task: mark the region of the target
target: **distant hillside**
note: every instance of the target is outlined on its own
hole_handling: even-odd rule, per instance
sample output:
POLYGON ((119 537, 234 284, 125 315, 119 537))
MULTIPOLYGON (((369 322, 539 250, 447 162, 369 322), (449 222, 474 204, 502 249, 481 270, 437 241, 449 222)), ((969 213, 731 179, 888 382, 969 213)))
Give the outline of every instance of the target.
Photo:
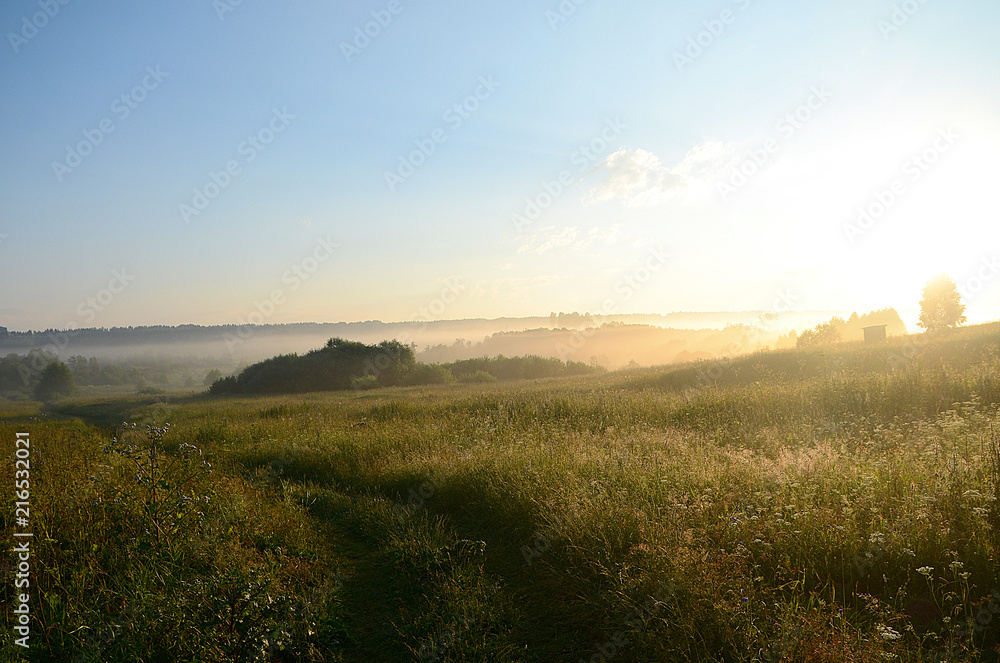
MULTIPOLYGON (((385 339, 394 339, 422 350, 443 345, 451 346, 458 340, 475 345, 500 334, 515 334, 532 330, 551 331, 597 327, 610 323, 677 330, 720 330, 732 324, 777 331, 804 330, 842 312, 821 311, 773 314, 763 311, 682 313, 592 316, 587 313, 554 313, 548 316, 513 318, 419 321, 388 323, 375 320, 359 322, 200 326, 196 325, 93 328, 74 330, 12 331, 0 326, 0 356, 12 353, 25 354, 32 349, 45 349, 64 361, 73 356, 96 357, 102 359, 159 355, 212 358, 230 363, 248 363, 285 353, 303 353, 322 345, 328 338, 337 337, 365 343, 377 343, 385 339)), ((716 353, 717 349, 695 347, 689 340, 695 336, 682 335, 687 345, 677 351, 716 353)), ((495 339, 485 351, 489 354, 516 354, 505 349, 495 339)), ((558 356, 542 347, 537 353, 547 356, 558 356)), ((468 357, 455 355, 442 360, 449 361, 468 357)), ((636 361, 646 363, 643 357, 635 356, 636 361)), ((658 358, 670 352, 657 352, 658 358)), ((580 353, 576 358, 590 359, 580 353)))
POLYGON ((476 357, 501 355, 512 356, 535 355, 582 362, 611 369, 632 365, 653 365, 709 359, 719 356, 742 354, 766 347, 789 347, 795 344, 794 336, 783 335, 778 332, 742 325, 729 326, 724 329, 703 329, 693 330, 664 328, 647 325, 627 325, 620 323, 607 323, 601 326, 582 330, 566 329, 539 329, 495 334, 479 343, 457 341, 451 344, 431 347, 417 353, 418 360, 429 363, 443 363, 476 357))

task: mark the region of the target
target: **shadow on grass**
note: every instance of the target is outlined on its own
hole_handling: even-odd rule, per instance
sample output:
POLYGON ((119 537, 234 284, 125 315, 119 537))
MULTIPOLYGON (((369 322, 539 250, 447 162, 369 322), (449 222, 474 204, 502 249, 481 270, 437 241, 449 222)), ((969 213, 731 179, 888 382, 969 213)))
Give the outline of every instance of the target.
MULTIPOLYGON (((210 399, 206 394, 183 395, 157 394, 122 396, 98 400, 66 400, 44 406, 43 413, 55 418, 78 418, 89 424, 99 428, 112 429, 123 422, 138 422, 138 411, 161 404, 174 406, 192 404, 206 401, 210 399)), ((168 423, 164 421, 154 421, 149 423, 159 424, 168 423)))

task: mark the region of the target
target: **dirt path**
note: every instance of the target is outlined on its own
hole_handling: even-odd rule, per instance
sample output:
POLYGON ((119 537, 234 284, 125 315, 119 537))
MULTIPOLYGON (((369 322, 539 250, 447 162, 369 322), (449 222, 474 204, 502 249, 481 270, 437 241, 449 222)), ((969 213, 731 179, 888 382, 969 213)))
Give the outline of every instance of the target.
POLYGON ((312 510, 319 529, 327 539, 331 555, 340 572, 338 576, 340 584, 341 613, 338 620, 345 632, 342 651, 345 663, 398 662, 411 662, 419 659, 402 644, 399 633, 388 617, 398 614, 408 589, 394 584, 396 570, 385 552, 373 547, 344 522, 343 513, 321 506, 312 510))

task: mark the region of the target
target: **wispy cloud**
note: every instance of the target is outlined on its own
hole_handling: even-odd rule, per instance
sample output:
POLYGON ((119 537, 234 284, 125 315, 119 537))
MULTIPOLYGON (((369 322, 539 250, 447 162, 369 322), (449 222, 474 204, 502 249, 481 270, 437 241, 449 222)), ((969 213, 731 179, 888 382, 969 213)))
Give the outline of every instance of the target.
POLYGON ((678 197, 697 193, 708 188, 710 184, 734 158, 736 149, 734 144, 711 140, 696 145, 678 162, 670 166, 664 165, 656 155, 644 149, 622 149, 610 155, 597 169, 606 173, 605 180, 588 191, 584 203, 595 204, 612 200, 621 200, 628 207, 643 207, 656 205, 678 197))
POLYGON ((554 286, 564 280, 562 276, 551 274, 544 274, 538 276, 497 278, 480 281, 471 286, 468 293, 470 297, 486 297, 490 298, 509 297, 515 300, 525 301, 540 289, 554 286))
POLYGON ((518 236, 514 239, 522 243, 517 249, 518 254, 541 255, 557 249, 582 250, 596 243, 603 245, 613 244, 617 240, 619 230, 618 226, 592 228, 583 233, 576 227, 569 227, 557 228, 553 226, 548 226, 537 230, 532 233, 518 236))

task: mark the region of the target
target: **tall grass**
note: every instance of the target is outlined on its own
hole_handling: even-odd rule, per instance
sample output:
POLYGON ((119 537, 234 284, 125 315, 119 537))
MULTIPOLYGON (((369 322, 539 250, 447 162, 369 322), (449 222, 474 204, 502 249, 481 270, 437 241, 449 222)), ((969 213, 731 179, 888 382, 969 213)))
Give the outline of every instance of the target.
POLYGON ((85 652, 109 660, 758 661, 997 660, 997 612, 1000 475, 996 429, 1000 404, 997 329, 988 326, 942 337, 911 351, 914 344, 769 353, 687 367, 511 384, 459 385, 289 397, 218 399, 133 406, 130 419, 172 424, 159 449, 179 472, 161 495, 181 512, 180 525, 158 543, 148 484, 130 484, 135 463, 126 456, 101 453, 113 432, 72 421, 33 423, 33 438, 47 441, 53 459, 39 469, 41 524, 50 532, 39 582, 45 607, 39 616, 51 653, 85 652), (116 634, 104 649, 86 648, 89 630, 116 634), (185 635, 183 646, 149 634, 163 627, 185 635), (190 473, 203 460, 212 464, 212 473, 190 473))

